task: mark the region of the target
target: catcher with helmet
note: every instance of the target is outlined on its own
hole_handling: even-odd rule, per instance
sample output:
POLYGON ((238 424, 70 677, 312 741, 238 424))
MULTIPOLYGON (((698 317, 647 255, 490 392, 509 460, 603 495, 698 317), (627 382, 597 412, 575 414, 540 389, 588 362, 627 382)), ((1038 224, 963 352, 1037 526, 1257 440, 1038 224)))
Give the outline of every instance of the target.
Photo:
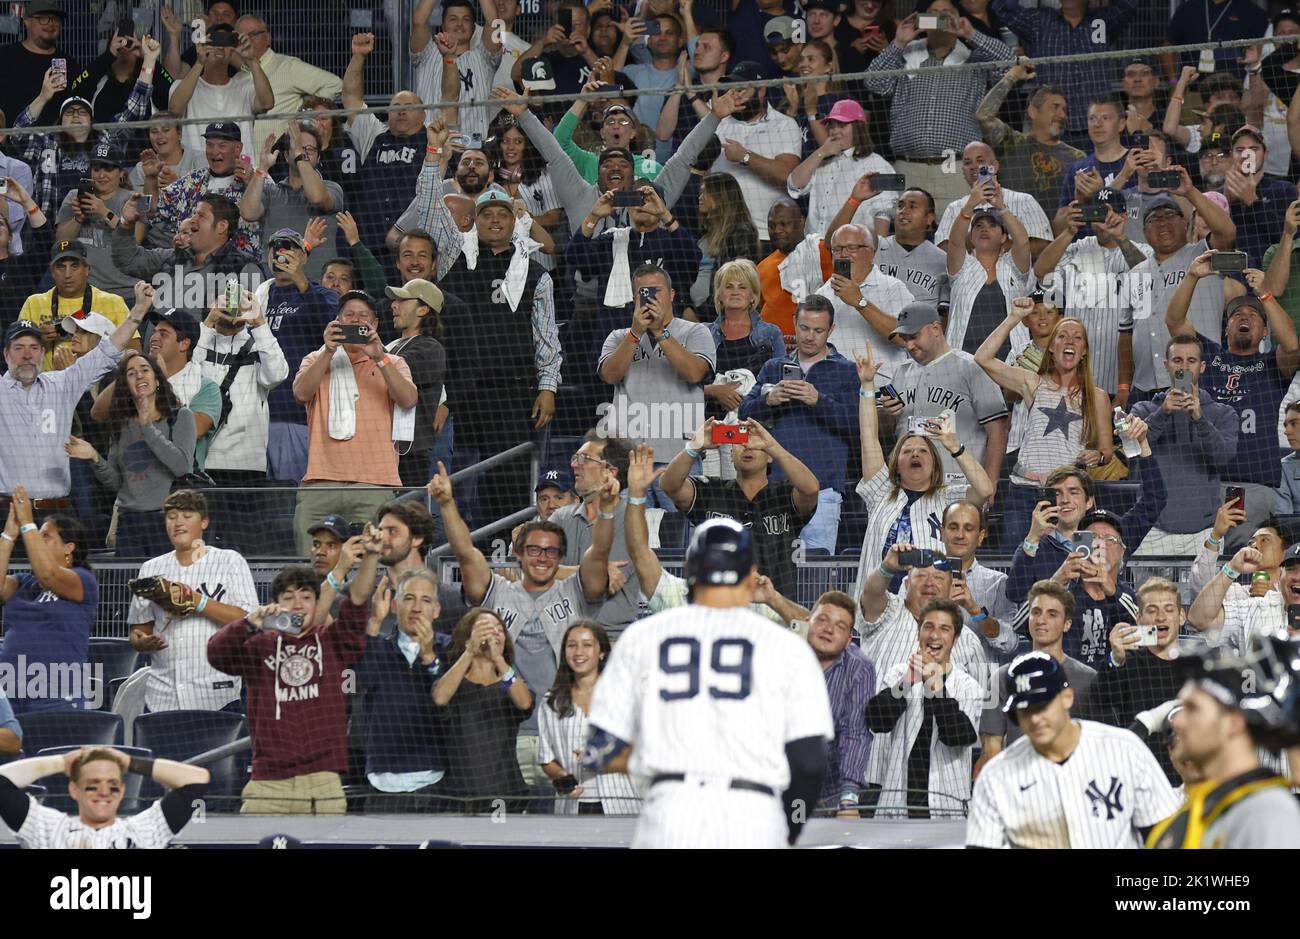
POLYGON ((1290 781, 1261 766, 1258 750, 1276 751, 1300 744, 1300 643, 1281 634, 1256 636, 1243 653, 1222 645, 1174 660, 1185 681, 1178 698, 1181 707, 1170 720, 1186 756, 1201 771, 1205 780, 1187 787, 1184 807, 1154 828, 1146 841, 1149 848, 1300 848, 1300 808, 1290 791, 1290 781))

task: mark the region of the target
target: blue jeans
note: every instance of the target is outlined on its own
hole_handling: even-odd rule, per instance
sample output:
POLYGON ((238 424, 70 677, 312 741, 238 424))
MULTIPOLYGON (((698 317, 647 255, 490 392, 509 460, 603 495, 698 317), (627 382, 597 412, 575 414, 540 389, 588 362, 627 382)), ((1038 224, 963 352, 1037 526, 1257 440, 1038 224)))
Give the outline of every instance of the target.
POLYGON ((839 491, 830 488, 819 491, 816 511, 801 532, 800 537, 805 551, 811 550, 822 551, 831 554, 835 554, 843 497, 839 491))
POLYGON ((997 549, 1012 552, 1025 538, 1030 528, 1039 490, 1037 486, 1023 486, 1014 484, 1008 487, 1008 493, 1003 512, 1001 530, 997 542, 997 549))
POLYGON ((268 430, 268 478, 281 481, 301 482, 307 472, 309 431, 305 424, 271 421, 268 430))
POLYGON ((30 714, 77 710, 87 710, 87 704, 86 699, 40 698, 31 698, 14 694, 7 699, 15 716, 20 717, 25 714, 30 714))

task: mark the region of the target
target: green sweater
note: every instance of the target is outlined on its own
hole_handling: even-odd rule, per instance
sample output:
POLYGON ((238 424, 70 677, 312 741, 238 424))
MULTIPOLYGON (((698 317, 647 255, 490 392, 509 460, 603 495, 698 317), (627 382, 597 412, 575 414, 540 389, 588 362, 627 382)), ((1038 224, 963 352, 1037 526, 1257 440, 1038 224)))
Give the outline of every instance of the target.
MULTIPOLYGON (((1300 239, 1293 240, 1290 273, 1284 291, 1276 298, 1280 305, 1286 310, 1298 329, 1300 329, 1300 257, 1296 256, 1300 248, 1300 239)), ((1262 260, 1262 268, 1266 271, 1272 262, 1280 244, 1274 244, 1267 249, 1262 260)))
MULTIPOLYGON (((599 154, 578 147, 572 139, 580 119, 571 111, 567 111, 555 129, 554 135, 574 164, 583 179, 592 184, 598 182, 599 154)), ((655 179, 662 170, 662 166, 656 161, 634 153, 635 163, 635 174, 636 178, 655 179)))

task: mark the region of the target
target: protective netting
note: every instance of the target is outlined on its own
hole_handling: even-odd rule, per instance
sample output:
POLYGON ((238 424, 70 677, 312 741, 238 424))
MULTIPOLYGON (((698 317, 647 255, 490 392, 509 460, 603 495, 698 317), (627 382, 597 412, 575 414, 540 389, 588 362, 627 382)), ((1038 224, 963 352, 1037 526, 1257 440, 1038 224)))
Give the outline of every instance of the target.
MULTIPOLYGON (((0 493, 14 506, 0 667, 19 723, 61 698, 122 720, 28 730, 22 752, 94 738, 186 759, 251 736, 247 746, 215 759, 214 811, 636 812, 651 780, 582 768, 585 709, 600 650, 642 616, 687 602, 676 566, 695 523, 732 515, 751 526, 772 619, 804 623, 840 718, 819 812, 964 816, 978 769, 1019 735, 999 669, 1034 648, 1065 659, 1080 718, 1141 732, 1167 784, 1178 784, 1166 703, 1178 693, 1169 659, 1176 644, 1245 646, 1254 634, 1285 626, 1300 589, 1288 580, 1300 413, 1292 239, 1299 220, 1292 162, 1295 18, 1208 37, 1119 1, 1068 22, 1047 6, 998 17, 938 0, 922 21, 870 2, 779 12, 772 6, 649 2, 640 9, 503 1, 474 4, 270 5, 66 14, 56 68, 4 83, 7 237, 0 237, 7 382, 0 398, 0 493), (262 604, 290 605, 313 576, 331 625, 301 635, 241 625, 262 604), (1036 583, 1060 583, 1072 609, 1054 639, 1032 609, 1036 583), (927 651, 923 607, 951 595, 962 634, 927 651), (820 636, 830 590, 848 595, 854 650, 820 636), (927 655, 953 662, 955 711, 925 693, 927 655), (337 599, 366 574, 366 522, 381 576, 359 609, 337 599), (238 649, 213 652, 208 639, 234 621, 238 649), (48 564, 76 571, 81 590, 49 579, 48 564), (616 513, 611 537, 601 535, 602 504, 616 513), (20 531, 53 518, 54 536, 20 531)), ((1103 816, 1124 800, 1099 782, 1103 816)))

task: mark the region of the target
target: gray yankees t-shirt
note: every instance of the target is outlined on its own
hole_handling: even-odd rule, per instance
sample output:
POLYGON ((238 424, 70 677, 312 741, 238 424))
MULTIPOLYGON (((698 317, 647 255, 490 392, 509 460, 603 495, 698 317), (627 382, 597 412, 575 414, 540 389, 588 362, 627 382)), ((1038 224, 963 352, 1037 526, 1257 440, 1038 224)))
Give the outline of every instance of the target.
POLYGON ((945 253, 928 239, 910 250, 899 244, 894 236, 879 238, 874 264, 880 271, 900 280, 905 284, 915 300, 935 304, 939 302, 942 283, 948 278, 945 253))
MULTIPOLYGON (((610 408, 600 417, 600 426, 606 435, 642 440, 654 448, 656 462, 669 462, 681 451, 694 432, 705 420, 703 384, 689 384, 680 376, 657 341, 648 333, 642 336, 627 372, 616 388, 610 408)), ((716 345, 706 325, 674 317, 668 325, 669 335, 691 353, 705 359, 712 370, 716 365, 716 345)), ((627 341, 628 328, 611 330, 603 345, 597 369, 627 341)))
MULTIPOLYGON (((982 464, 984 457, 987 439, 982 425, 1009 415, 1001 390, 967 352, 953 349, 924 366, 907 357, 896 372, 893 383, 903 400, 904 408, 897 420, 897 433, 905 432, 909 417, 937 417, 943 410, 951 409, 956 415, 956 437, 982 464)), ((962 473, 957 463, 945 449, 941 448, 945 473, 962 473)))
MULTIPOLYGON (((1162 262, 1157 262, 1154 257, 1133 269, 1136 290, 1131 307, 1133 332, 1134 389, 1149 391, 1168 388, 1171 382, 1165 363, 1165 351, 1170 335, 1165 323, 1165 312, 1174 293, 1197 257, 1210 249, 1205 239, 1185 246, 1162 262)), ((1217 344, 1221 343, 1223 326, 1223 278, 1214 275, 1203 279, 1197 284, 1188 313, 1188 319, 1200 335, 1217 344)))
MULTIPOLYGON (((621 591, 604 601, 595 617, 609 631, 611 639, 616 639, 625 627, 639 617, 641 606, 641 588, 633 566, 629 563, 622 570, 628 579, 621 591)), ((565 532, 567 551, 564 563, 570 565, 580 565, 583 554, 591 545, 593 524, 587 517, 583 504, 559 507, 548 519, 562 528, 565 532)), ((626 545, 625 528, 627 497, 623 495, 615 512, 614 533, 609 558, 610 562, 627 561, 631 558, 626 545)))
MULTIPOLYGON (((494 572, 481 605, 496 612, 504 622, 515 649, 515 668, 535 697, 544 696, 554 683, 558 658, 562 655, 561 642, 568 627, 578 620, 592 617, 595 608, 585 600, 579 575, 554 581, 547 590, 535 593, 528 591, 522 582, 513 582, 494 572)), ((537 732, 537 709, 521 726, 520 733, 534 737, 537 732)))

